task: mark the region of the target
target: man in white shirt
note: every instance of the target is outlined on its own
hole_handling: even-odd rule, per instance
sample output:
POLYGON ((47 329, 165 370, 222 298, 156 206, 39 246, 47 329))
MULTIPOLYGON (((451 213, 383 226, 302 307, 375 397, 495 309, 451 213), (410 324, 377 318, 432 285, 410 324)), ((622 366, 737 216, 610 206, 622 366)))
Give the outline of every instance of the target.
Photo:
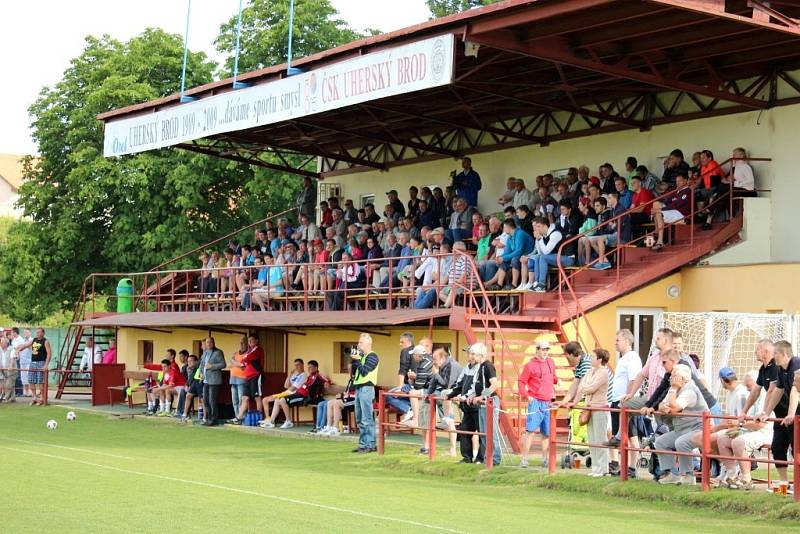
MULTIPOLYGON (((612 384, 611 399, 611 408, 615 409, 620 407, 621 400, 627 393, 632 384, 643 368, 640 355, 633 350, 634 340, 634 334, 628 329, 620 329, 616 335, 615 345, 619 355, 612 384)), ((629 414, 629 422, 628 427, 629 445, 634 448, 639 448, 639 438, 636 421, 633 414, 629 414)), ((628 452, 628 478, 635 478, 639 454, 636 452, 628 452)), ((617 436, 620 429, 620 412, 611 412, 612 435, 617 436)), ((618 457, 618 452, 612 449, 612 472, 619 469, 617 462, 614 457, 618 457)))
POLYGON ((85 346, 79 367, 80 372, 92 371, 93 364, 98 364, 102 362, 102 352, 101 348, 97 346, 92 337, 86 341, 85 346))
POLYGON ((515 209, 523 205, 531 207, 533 200, 533 193, 525 187, 524 181, 521 179, 517 179, 515 185, 515 191, 512 204, 515 209))
POLYGON ((31 345, 32 347, 32 337, 29 329, 24 330, 21 336, 18 327, 12 329, 12 340, 11 345, 18 357, 18 363, 20 370, 20 377, 23 384, 23 396, 31 396, 28 369, 30 365, 32 354, 31 345))
POLYGON ((723 183, 733 183, 733 187, 740 190, 751 191, 755 190, 754 174, 752 168, 746 159, 747 155, 744 148, 735 148, 732 153, 733 160, 730 164, 730 169, 723 169, 729 172, 723 179, 723 183))
MULTIPOLYGON (((563 239, 561 232, 544 217, 536 217, 533 224, 535 241, 534 254, 528 257, 521 257, 521 279, 523 283, 515 289, 520 290, 532 290, 536 292, 545 292, 548 271, 550 267, 558 265, 558 258, 557 249, 563 239)), ((571 267, 574 263, 574 257, 562 256, 562 265, 571 267)))

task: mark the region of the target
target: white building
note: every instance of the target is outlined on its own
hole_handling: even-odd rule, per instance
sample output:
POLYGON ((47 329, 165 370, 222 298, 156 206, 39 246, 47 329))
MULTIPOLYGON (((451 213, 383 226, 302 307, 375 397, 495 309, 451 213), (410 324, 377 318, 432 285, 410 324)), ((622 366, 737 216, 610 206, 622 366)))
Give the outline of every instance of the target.
POLYGON ((18 218, 22 216, 22 210, 14 206, 19 197, 18 190, 22 183, 23 166, 21 160, 25 156, 10 154, 0 154, 0 217, 13 217, 18 218))

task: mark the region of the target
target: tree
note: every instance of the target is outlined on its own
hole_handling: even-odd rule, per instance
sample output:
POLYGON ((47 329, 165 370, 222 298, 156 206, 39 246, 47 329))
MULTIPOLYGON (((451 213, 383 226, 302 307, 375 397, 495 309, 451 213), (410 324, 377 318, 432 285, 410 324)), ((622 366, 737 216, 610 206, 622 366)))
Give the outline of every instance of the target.
MULTIPOLYGON (((239 72, 245 72, 261 68, 285 63, 287 59, 289 26, 289 0, 251 0, 242 12, 242 24, 240 42, 239 72)), ((295 2, 293 41, 293 58, 299 58, 332 48, 359 38, 363 35, 348 27, 345 21, 336 17, 338 13, 328 0, 304 0, 295 2)), ((224 66, 229 73, 233 73, 237 22, 238 18, 235 14, 229 21, 221 25, 220 34, 216 41, 217 50, 229 54, 224 66)))
POLYGON ((427 5, 434 18, 438 18, 471 9, 495 3, 500 0, 426 0, 427 5))
MULTIPOLYGON (((246 185, 254 174, 248 166, 174 149, 166 149, 118 158, 103 158, 103 126, 95 117, 102 112, 166 95, 179 91, 183 47, 181 37, 151 28, 124 44, 107 36, 87 38, 84 52, 73 60, 56 86, 44 88, 30 110, 33 121, 33 135, 38 144, 41 158, 27 160, 19 203, 30 221, 13 224, 0 250, 0 307, 19 320, 36 321, 77 299, 83 278, 91 272, 131 272, 143 270, 244 224, 267 209, 244 195, 246 185), (244 198, 235 204, 230 200, 244 198)), ((201 53, 190 53, 187 70, 187 83, 191 86, 211 81, 215 65, 201 53)))

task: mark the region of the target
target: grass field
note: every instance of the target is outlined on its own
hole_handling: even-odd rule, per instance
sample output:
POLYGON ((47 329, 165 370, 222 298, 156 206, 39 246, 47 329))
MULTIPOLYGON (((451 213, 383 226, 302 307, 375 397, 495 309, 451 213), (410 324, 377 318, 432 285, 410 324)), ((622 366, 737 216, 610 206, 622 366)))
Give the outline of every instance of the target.
MULTIPOLYGON (((569 476, 575 483, 598 483, 596 495, 535 488, 520 478, 534 474, 505 466, 488 475, 481 475, 479 466, 455 466, 450 459, 436 460, 436 473, 425 473, 426 459, 414 458, 410 446, 392 445, 385 458, 352 454, 350 442, 311 440, 224 428, 182 427, 172 422, 145 418, 119 419, 78 411, 78 421, 66 422, 62 407, 35 408, 7 405, 0 407, 1 525, 4 532, 183 532, 415 532, 640 532, 763 532, 764 519, 602 495, 602 482, 578 475, 569 476), (47 431, 44 423, 51 417, 60 422, 57 431, 47 431)), ((651 482, 633 482, 657 490, 696 491, 678 488, 655 488, 651 482)), ((793 523, 782 520, 781 531, 792 531, 793 523)))

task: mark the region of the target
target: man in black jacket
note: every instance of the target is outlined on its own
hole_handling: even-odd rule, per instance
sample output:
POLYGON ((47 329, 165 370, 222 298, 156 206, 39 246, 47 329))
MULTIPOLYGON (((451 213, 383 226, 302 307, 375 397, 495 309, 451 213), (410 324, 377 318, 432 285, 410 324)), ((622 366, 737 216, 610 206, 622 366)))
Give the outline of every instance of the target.
MULTIPOLYGON (((479 428, 478 423, 478 407, 468 401, 468 394, 472 388, 475 377, 480 365, 477 353, 473 349, 474 345, 463 349, 467 352, 468 366, 463 368, 456 381, 450 389, 443 391, 446 398, 460 402, 462 417, 458 429, 465 432, 477 432, 479 428)), ((460 450, 462 457, 459 463, 484 462, 484 455, 485 451, 483 443, 479 441, 479 447, 476 456, 473 447, 473 440, 476 436, 468 434, 460 434, 458 438, 460 442, 460 450)))

